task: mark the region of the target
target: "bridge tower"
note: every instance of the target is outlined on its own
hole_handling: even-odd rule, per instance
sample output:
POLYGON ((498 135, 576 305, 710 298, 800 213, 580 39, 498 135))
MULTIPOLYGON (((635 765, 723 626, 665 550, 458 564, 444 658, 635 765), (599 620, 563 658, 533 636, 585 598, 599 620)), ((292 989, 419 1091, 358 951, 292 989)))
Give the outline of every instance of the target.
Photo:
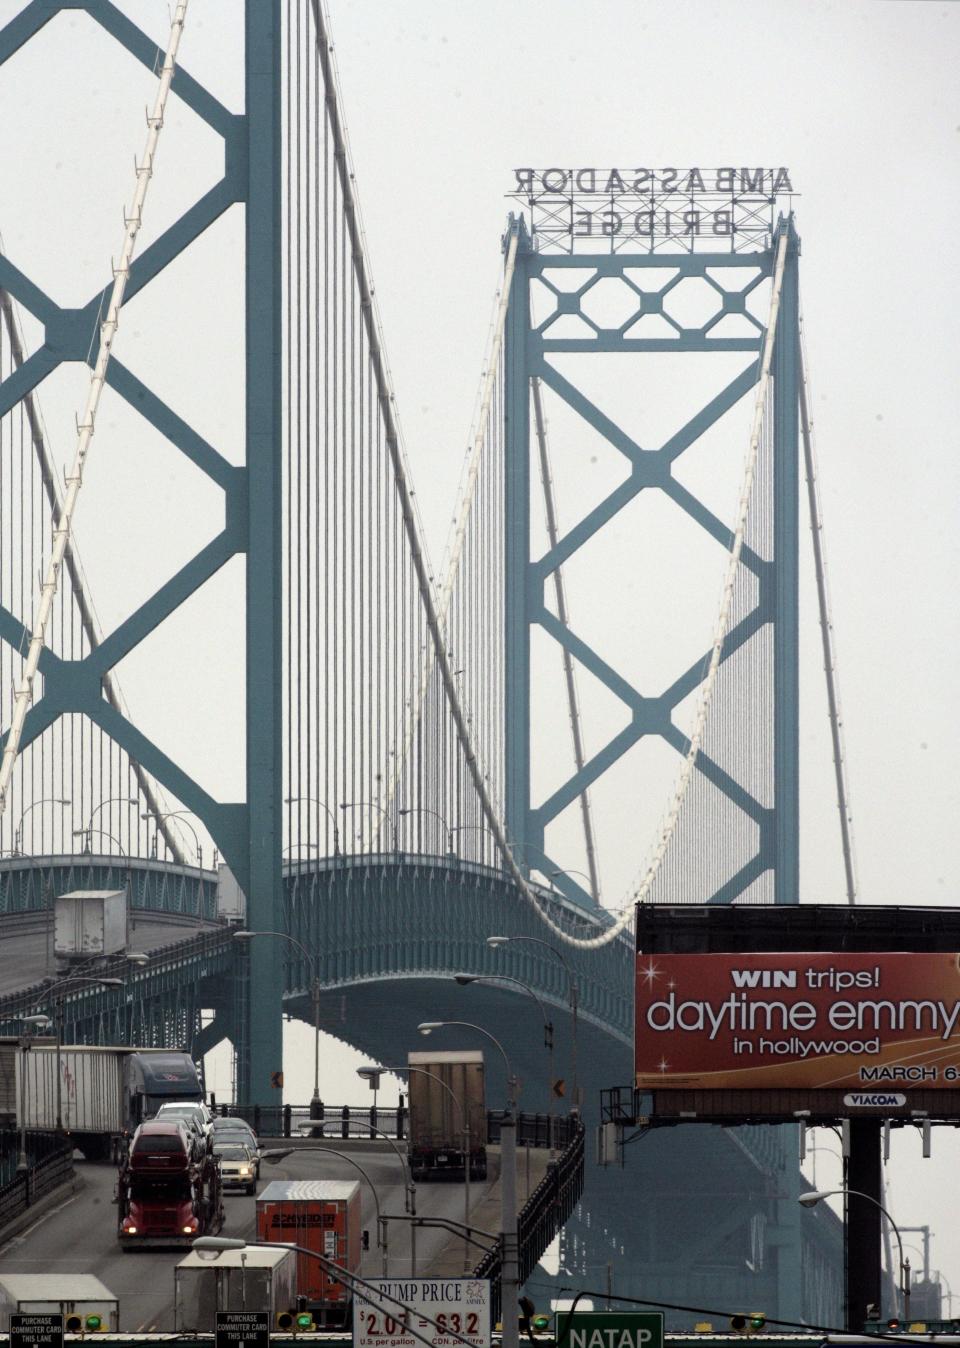
MULTIPOLYGON (((797 903, 798 899, 798 407, 800 370, 797 283, 798 241, 791 216, 777 216, 772 171, 765 192, 743 192, 736 175, 722 193, 650 191, 638 196, 621 180, 606 198, 578 194, 575 173, 519 171, 517 200, 527 209, 510 227, 520 232, 506 327, 505 539, 506 818, 519 864, 550 874, 568 897, 589 906, 596 897, 561 867, 546 832, 559 815, 599 782, 642 738, 659 736, 682 756, 691 745, 673 713, 707 677, 710 651, 661 688, 643 687, 622 668, 550 603, 555 574, 608 531, 641 493, 662 492, 685 518, 729 551, 734 533, 675 473, 683 455, 757 387, 764 336, 763 286, 773 274, 778 239, 785 235, 787 251, 773 357, 772 398, 764 420, 762 487, 755 484, 740 566, 752 594, 725 635, 721 661, 751 662, 766 691, 749 715, 758 718, 754 761, 726 762, 704 742, 694 770, 709 782, 727 820, 743 839, 724 873, 706 877, 704 892, 664 893, 668 901, 797 903), (540 800, 531 789, 532 714, 540 710, 530 645, 538 631, 623 705, 626 723, 540 800), (620 453, 628 468, 620 483, 542 551, 533 547, 530 533, 535 434, 542 436, 540 389, 570 418, 620 453), (712 353, 743 353, 743 368, 704 404, 692 397, 685 419, 661 444, 642 444, 630 421, 585 392, 578 373, 607 356, 620 358, 619 378, 642 387, 648 357, 667 353, 703 360, 712 353), (698 286, 709 301, 693 319, 672 300, 698 286), (685 210, 698 218, 701 234, 672 233, 685 210)), ((620 553, 615 571, 591 577, 596 604, 619 590, 632 563, 620 553)), ((662 586, 682 582, 665 567, 653 583, 662 586)), ((566 736, 565 707, 557 708, 556 736, 566 736)), ((623 623, 639 621, 620 601, 623 623)))
MULTIPOLYGON (((114 357, 109 366, 108 385, 222 491, 223 525, 220 533, 80 660, 65 660, 46 649, 40 664, 44 690, 29 712, 20 748, 25 749, 62 715, 81 713, 205 825, 247 897, 247 924, 253 929, 276 930, 281 916, 281 635, 282 253, 281 0, 244 0, 245 109, 234 115, 180 65, 176 69, 171 90, 223 140, 224 166, 222 179, 133 261, 126 296, 128 302, 231 207, 244 211, 245 325, 232 339, 245 347, 245 457, 238 468, 114 357), (105 681, 121 659, 166 620, 237 554, 245 557, 246 799, 216 800, 104 694, 105 681)), ((99 349, 100 317, 109 286, 78 309, 61 308, 8 258, 0 255, 0 287, 44 326, 44 344, 0 385, 0 416, 7 414, 63 362, 95 363, 99 349)), ((237 1000, 246 1010, 232 1032, 238 1052, 238 1098, 261 1103, 271 1101, 271 1079, 282 1065, 281 954, 276 941, 258 941, 248 951, 249 975, 257 987, 257 1015, 250 1014, 250 998, 237 1000)), ((0 32, 0 67, 61 11, 83 9, 112 39, 151 71, 159 70, 165 53, 108 0, 31 0, 0 32)), ((9 609, 0 608, 0 638, 21 651, 31 634, 9 609)))

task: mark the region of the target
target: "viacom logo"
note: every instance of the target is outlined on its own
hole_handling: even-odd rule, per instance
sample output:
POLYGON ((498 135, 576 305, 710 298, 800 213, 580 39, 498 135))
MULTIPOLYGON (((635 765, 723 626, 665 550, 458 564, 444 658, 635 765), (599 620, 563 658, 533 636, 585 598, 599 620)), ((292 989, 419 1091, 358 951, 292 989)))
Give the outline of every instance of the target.
POLYGON ((845 1107, 852 1108, 875 1108, 879 1107, 892 1108, 900 1108, 905 1106, 907 1101, 905 1095, 901 1093, 861 1092, 852 1092, 844 1095, 843 1102, 845 1107))

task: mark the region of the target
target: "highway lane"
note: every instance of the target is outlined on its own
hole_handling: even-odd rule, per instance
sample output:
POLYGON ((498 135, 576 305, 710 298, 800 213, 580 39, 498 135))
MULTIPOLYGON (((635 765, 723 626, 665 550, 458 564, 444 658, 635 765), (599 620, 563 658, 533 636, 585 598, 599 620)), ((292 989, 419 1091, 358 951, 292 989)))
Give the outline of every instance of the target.
MULTIPOLYGON (((174 1266, 184 1257, 184 1250, 123 1253, 116 1241, 115 1170, 110 1166, 77 1161, 83 1185, 77 1193, 0 1248, 0 1263, 5 1273, 95 1273, 120 1300, 120 1328, 129 1331, 174 1329, 174 1266)), ((364 1256, 363 1272, 373 1277, 381 1274, 381 1253, 376 1247, 375 1205, 369 1187, 350 1164, 332 1156, 302 1151, 279 1163, 262 1165, 260 1189, 271 1179, 327 1178, 360 1180, 363 1220, 370 1233, 371 1250, 364 1256)), ((393 1152, 375 1145, 355 1156, 375 1185, 383 1213, 404 1213, 404 1189, 400 1162, 393 1152)), ((463 1186, 455 1182, 417 1185, 417 1214, 463 1220, 463 1186)), ((223 1234, 255 1239, 255 1198, 230 1194, 225 1196, 226 1220, 223 1234)), ((389 1239, 389 1273, 410 1273, 410 1237, 408 1223, 392 1223, 389 1239)), ((446 1231, 420 1229, 417 1234, 418 1270, 423 1271, 450 1237, 446 1231)), ((491 1188, 493 1180, 472 1186, 472 1196, 478 1203, 491 1188)))
MULTIPOLYGON (((8 994, 55 975, 52 926, 38 924, 34 915, 25 918, 18 915, 0 920, 0 994, 8 994)), ((202 930, 211 930, 218 924, 172 915, 167 917, 152 913, 138 915, 132 910, 128 944, 131 950, 149 953, 172 943, 185 940, 202 930)), ((83 972, 96 971, 96 965, 90 965, 83 972)))

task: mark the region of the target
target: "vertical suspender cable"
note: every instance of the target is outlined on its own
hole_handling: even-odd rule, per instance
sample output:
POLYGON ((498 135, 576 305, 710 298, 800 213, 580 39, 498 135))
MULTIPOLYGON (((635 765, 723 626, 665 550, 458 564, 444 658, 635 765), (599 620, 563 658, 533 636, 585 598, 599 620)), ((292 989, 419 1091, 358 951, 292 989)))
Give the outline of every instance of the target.
POLYGON ((184 24, 188 0, 178 0, 160 76, 160 82, 152 115, 148 116, 148 137, 143 161, 136 169, 137 181, 131 213, 126 219, 126 227, 119 265, 115 269, 113 287, 105 319, 100 323, 100 345, 90 385, 83 422, 79 426, 78 442, 62 512, 53 529, 53 546, 21 681, 16 693, 10 730, 0 766, 0 815, 6 807, 9 783, 18 751, 44 641, 45 633, 69 540, 73 517, 82 481, 83 471, 95 428, 95 422, 130 271, 130 267, 142 220, 142 211, 151 177, 168 94, 175 70, 176 57, 184 24))
MULTIPOLYGON (((550 551, 557 549, 558 531, 542 403, 540 379, 535 377, 532 381, 533 404, 550 551)), ((568 649, 562 646, 562 655, 573 741, 576 772, 581 773, 585 765, 582 731, 572 657, 568 649)), ((599 885, 588 790, 584 789, 579 797, 591 893, 594 902, 599 904, 599 885)), ((553 575, 559 622, 564 628, 568 628, 568 614, 561 566, 556 566, 553 575)))
POLYGON ((701 741, 705 717, 721 658, 754 476, 776 331, 788 240, 786 230, 778 237, 770 313, 765 338, 743 490, 718 625, 705 681, 699 717, 659 846, 638 893, 603 933, 587 940, 572 936, 543 910, 512 854, 509 841, 486 784, 460 702, 418 530, 393 407, 393 401, 367 272, 361 231, 339 111, 329 41, 319 0, 311 0, 325 87, 324 97, 342 196, 344 221, 369 344, 388 453, 392 464, 403 527, 437 666, 462 750, 485 819, 502 858, 517 887, 544 923, 566 944, 585 949, 608 945, 628 926, 633 914, 633 903, 649 889, 675 824, 701 741))
POLYGON ((799 386, 800 416, 820 623, 840 826, 847 901, 850 906, 855 905, 857 889, 852 837, 852 818, 850 810, 842 729, 836 680, 836 663, 822 542, 822 522, 819 503, 812 426, 809 416, 807 362, 802 336, 802 321, 801 317, 801 374, 799 386))

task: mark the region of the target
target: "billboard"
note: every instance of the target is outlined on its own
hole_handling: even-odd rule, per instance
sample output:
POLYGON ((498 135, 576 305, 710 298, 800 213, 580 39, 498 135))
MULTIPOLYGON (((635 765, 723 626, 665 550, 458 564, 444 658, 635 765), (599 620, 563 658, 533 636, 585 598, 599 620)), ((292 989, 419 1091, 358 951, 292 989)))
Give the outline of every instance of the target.
POLYGON ((850 952, 780 953, 637 954, 635 1056, 636 1086, 644 1090, 900 1090, 960 1087, 960 957, 957 953, 850 952))

